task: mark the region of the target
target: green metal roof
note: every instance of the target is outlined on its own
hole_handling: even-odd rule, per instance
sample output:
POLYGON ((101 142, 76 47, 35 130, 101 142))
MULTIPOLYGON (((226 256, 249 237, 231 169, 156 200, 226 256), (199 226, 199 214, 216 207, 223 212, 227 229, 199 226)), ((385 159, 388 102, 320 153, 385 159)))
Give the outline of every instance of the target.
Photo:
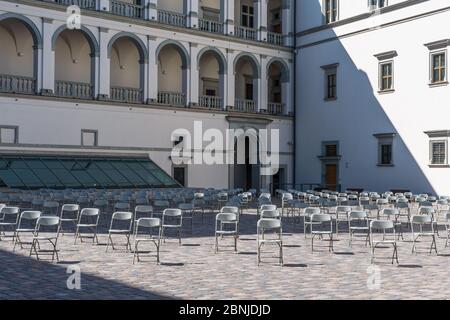
POLYGON ((105 189, 126 188, 170 188, 179 187, 178 183, 151 160, 142 158, 89 157, 58 157, 44 156, 40 157, 32 156, 0 156, 0 185, 6 186, 10 188, 27 189, 34 189, 45 188, 54 189, 77 188, 101 188, 105 189))

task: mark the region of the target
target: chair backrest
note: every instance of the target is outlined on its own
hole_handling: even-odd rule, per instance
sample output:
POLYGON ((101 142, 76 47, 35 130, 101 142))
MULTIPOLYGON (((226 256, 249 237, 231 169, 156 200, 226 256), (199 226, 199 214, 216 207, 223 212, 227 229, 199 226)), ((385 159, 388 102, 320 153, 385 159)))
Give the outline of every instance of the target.
POLYGON ((62 207, 61 211, 64 212, 76 212, 80 210, 80 206, 77 204, 64 204, 62 207))
POLYGON ((98 199, 96 200, 95 200, 93 205, 95 206, 93 207, 98 207, 103 208, 107 206, 108 205, 108 201, 103 199, 98 199))
POLYGON ((260 219, 257 224, 258 231, 259 230, 270 230, 281 229, 281 220, 277 219, 260 219))
POLYGON ((349 218, 352 220, 358 220, 367 219, 368 216, 366 211, 351 211, 349 215, 349 218))
POLYGON ((352 210, 353 209, 349 206, 339 206, 336 208, 336 212, 339 213, 350 213, 352 210))
POLYGON ((420 207, 419 212, 420 215, 433 215, 435 212, 434 208, 430 207, 420 207))
POLYGON ((238 214, 239 212, 239 208, 235 206, 225 206, 224 208, 223 206, 220 212, 223 213, 233 213, 238 214))
POLYGON ((385 231, 390 229, 394 229, 394 221, 390 220, 373 220, 375 221, 371 221, 370 226, 371 230, 378 230, 385 231))
POLYGON ((129 203, 121 202, 117 202, 119 203, 115 203, 114 208, 116 210, 128 210, 130 209, 130 205, 129 203))
POLYGON ((260 214, 261 219, 279 219, 281 216, 280 211, 276 209, 274 210, 265 210, 261 211, 261 216, 260 214))
POLYGON ((447 222, 450 222, 450 212, 448 212, 445 214, 445 218, 447 222))
POLYGON ((22 212, 20 217, 20 221, 25 220, 36 220, 41 216, 41 212, 39 211, 25 211, 23 212, 22 212))
POLYGON ((45 201, 43 205, 46 208, 59 208, 59 203, 54 201, 45 201))
POLYGON ((155 207, 166 208, 170 206, 169 202, 166 200, 156 200, 155 199, 154 204, 155 207))
POLYGON ((420 207, 432 207, 433 205, 434 204, 430 201, 422 201, 419 203, 420 207))
POLYGON ((427 215, 415 215, 417 216, 413 216, 411 222, 414 224, 421 224, 419 225, 428 224, 432 224, 433 220, 431 216, 427 215))
POLYGON ((139 227, 146 228, 152 228, 161 227, 161 220, 158 218, 140 218, 137 222, 136 227, 137 225, 136 231, 139 227))
POLYGON ((181 210, 186 211, 190 211, 194 209, 194 205, 191 203, 182 203, 180 204, 179 204, 178 208, 181 210))
POLYGON ((179 209, 165 209, 163 212, 163 216, 174 217, 182 216, 182 211, 179 209))
POLYGON ((277 206, 276 205, 268 204, 263 204, 265 205, 261 205, 260 209, 260 213, 261 212, 265 210, 276 210, 277 208, 277 206))
POLYGON ((381 215, 392 216, 399 215, 399 210, 396 208, 386 208, 384 209, 383 209, 381 213, 383 214, 381 215))
POLYGON ((220 213, 216 215, 216 221, 221 222, 232 222, 237 221, 237 215, 234 213, 220 213))
POLYGON ((129 212, 114 212, 112 216, 112 220, 127 221, 132 219, 133 215, 133 213, 129 212))
POLYGON ((380 198, 376 200, 377 205, 387 205, 389 202, 387 198, 380 198))
POLYGON ((42 216, 38 218, 37 223, 37 230, 40 230, 41 226, 47 227, 58 226, 59 226, 60 222, 60 218, 56 216, 42 216))
POLYGON ((311 215, 316 214, 320 214, 321 212, 320 208, 310 207, 306 208, 305 209, 305 214, 310 216, 311 215))
POLYGON ((313 214, 311 217, 311 221, 314 222, 320 223, 325 222, 331 222, 332 220, 331 215, 327 214, 313 214))
POLYGON ((100 210, 96 208, 84 208, 83 210, 82 208, 81 215, 84 216, 98 216, 100 214, 100 210))
POLYGON ((135 207, 135 213, 152 213, 153 211, 153 207, 151 206, 143 205, 139 205, 135 207))
POLYGON ((15 215, 19 214, 20 210, 18 207, 12 207, 6 206, 2 208, 0 213, 6 215, 15 215))

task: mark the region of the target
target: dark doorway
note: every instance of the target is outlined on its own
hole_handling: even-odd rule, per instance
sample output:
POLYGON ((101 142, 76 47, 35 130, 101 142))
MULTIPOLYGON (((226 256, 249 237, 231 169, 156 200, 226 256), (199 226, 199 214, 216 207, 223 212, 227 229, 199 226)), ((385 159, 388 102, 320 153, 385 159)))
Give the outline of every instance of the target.
POLYGON ((186 187, 186 178, 185 173, 186 175, 185 168, 186 167, 174 167, 173 170, 173 178, 184 187, 186 187))
POLYGON ((280 168, 277 173, 273 176, 273 187, 272 194, 275 194, 275 190, 279 189, 283 189, 285 182, 284 183, 285 174, 285 170, 284 168, 280 168))
POLYGON ((332 190, 336 190, 337 188, 337 164, 326 164, 325 167, 325 187, 328 189, 332 190))
POLYGON ((260 172, 259 164, 251 164, 250 145, 250 138, 246 136, 245 141, 245 164, 238 164, 238 152, 242 152, 242 150, 238 150, 238 146, 237 141, 235 142, 234 171, 234 188, 240 188, 244 190, 254 189, 258 189, 259 180, 260 172))

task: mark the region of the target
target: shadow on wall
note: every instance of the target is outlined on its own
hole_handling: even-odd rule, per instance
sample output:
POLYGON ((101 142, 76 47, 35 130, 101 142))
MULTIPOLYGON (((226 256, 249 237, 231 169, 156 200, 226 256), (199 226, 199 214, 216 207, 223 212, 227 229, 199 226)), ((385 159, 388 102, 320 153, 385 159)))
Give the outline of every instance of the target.
MULTIPOLYGON (((402 135, 386 113, 388 109, 401 107, 394 104, 383 106, 374 94, 379 88, 373 86, 365 70, 360 69, 349 54, 350 50, 358 55, 370 48, 370 32, 352 37, 350 45, 344 40, 336 39, 336 34, 332 28, 320 32, 326 34, 326 38, 335 38, 331 41, 322 41, 306 47, 303 43, 297 43, 297 105, 296 156, 297 174, 296 179, 297 185, 312 183, 325 183, 325 162, 318 157, 323 155, 323 142, 338 142, 338 154, 343 157, 338 161, 337 183, 341 184, 343 191, 347 188, 362 188, 368 191, 382 192, 394 189, 410 190, 417 193, 436 193, 433 187, 406 144, 402 135), (378 139, 373 135, 395 133, 393 140, 393 166, 378 166, 378 139), (326 71, 321 67, 337 64, 337 99, 333 101, 325 101, 326 83, 326 71)), ((322 12, 319 0, 308 2, 309 6, 315 3, 314 12, 322 12)), ((378 67, 378 61, 373 55, 381 52, 374 52, 365 59, 373 59, 373 63, 378 67)), ((401 37, 394 33, 390 33, 390 37, 401 37)), ((409 41, 409 39, 400 38, 396 41, 409 41)), ((308 35, 304 38, 312 37, 315 35, 308 35)))
POLYGON ((70 300, 89 300, 100 299, 104 300, 108 299, 119 300, 131 299, 136 300, 150 299, 155 300, 167 300, 172 298, 163 296, 155 293, 134 288, 118 282, 83 273, 81 269, 81 290, 69 290, 67 287, 67 279, 71 276, 67 272, 67 265, 77 265, 78 262, 67 262, 61 261, 61 264, 53 264, 46 262, 0 250, 0 259, 2 267, 0 279, 0 300, 19 300, 30 299, 37 300, 48 299, 57 300, 61 299, 70 300))

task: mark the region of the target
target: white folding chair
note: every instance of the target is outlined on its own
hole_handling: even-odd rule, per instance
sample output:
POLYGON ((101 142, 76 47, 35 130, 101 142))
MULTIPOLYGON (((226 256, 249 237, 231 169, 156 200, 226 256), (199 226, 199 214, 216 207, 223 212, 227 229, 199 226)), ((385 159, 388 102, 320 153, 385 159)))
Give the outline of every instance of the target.
POLYGON ((69 222, 74 225, 75 229, 78 222, 80 210, 80 206, 77 204, 66 204, 62 206, 60 216, 61 228, 59 233, 64 234, 63 227, 63 223, 68 222, 69 222))
POLYGON ((314 253, 314 240, 317 235, 322 239, 326 234, 329 238, 329 250, 330 252, 334 251, 333 240, 333 223, 331 215, 327 214, 313 214, 311 217, 311 248, 314 253), (329 228, 326 228, 326 224, 330 223, 329 224, 329 228))
POLYGON ((352 210, 352 207, 350 206, 337 206, 336 211, 336 235, 338 238, 339 234, 339 227, 340 223, 344 223, 345 224, 348 226, 349 219, 349 215, 352 210))
POLYGON ((77 225, 75 236, 74 244, 76 244, 77 239, 80 238, 83 243, 83 238, 92 238, 94 243, 98 243, 98 239, 97 232, 98 224, 100 213, 99 209, 95 208, 85 208, 81 210, 81 211, 77 225), (80 229, 87 229, 91 231, 93 235, 92 236, 82 235, 80 229))
POLYGON ((316 207, 309 207, 304 209, 304 232, 305 240, 307 237, 307 227, 309 226, 311 231, 311 229, 313 223, 311 220, 311 216, 314 214, 321 214, 321 209, 316 207))
POLYGON ((397 240, 395 228, 394 221, 390 220, 375 220, 370 222, 370 234, 372 253, 371 263, 373 264, 375 261, 375 251, 379 246, 392 245, 393 247, 392 264, 394 264, 394 259, 399 265, 398 259, 397 240), (379 234, 375 233, 376 230, 382 233, 382 237, 383 238, 379 239, 379 234), (391 237, 388 238, 389 234, 391 237))
POLYGON ((12 237, 14 242, 14 232, 17 226, 20 214, 20 209, 17 207, 11 207, 5 206, 1 209, 0 214, 0 240, 3 240, 3 237, 12 237), (11 236, 7 236, 5 228, 10 229, 9 231, 13 233, 13 235, 11 236))
POLYGON ((15 252, 16 246, 20 245, 21 249, 24 249, 23 244, 32 245, 32 241, 30 242, 24 241, 20 236, 28 234, 34 235, 36 228, 38 218, 42 215, 40 211, 25 211, 21 213, 17 227, 15 231, 14 243, 13 252, 15 252))
POLYGON ((257 224, 257 251, 258 267, 262 261, 261 256, 261 248, 266 244, 276 244, 279 248, 279 254, 278 259, 281 266, 283 266, 283 249, 282 224, 280 219, 260 219, 257 224), (269 233, 274 233, 275 235, 274 237, 270 238, 266 236, 269 233))
POLYGON ((219 238, 222 238, 227 235, 233 236, 234 240, 234 251, 237 252, 238 227, 238 214, 230 212, 226 213, 220 213, 216 215, 215 230, 215 253, 217 254, 219 250, 219 238))
POLYGON ((140 218, 136 224, 134 235, 134 249, 133 264, 135 264, 136 258, 139 263, 140 261, 140 257, 139 244, 142 242, 149 242, 153 243, 156 247, 157 251, 157 263, 160 264, 160 255, 161 235, 162 231, 161 224, 161 220, 158 218, 140 218), (152 234, 154 229, 157 230, 156 234, 152 234), (142 231, 144 228, 145 232, 142 231))
POLYGON ((417 243, 419 239, 426 237, 431 237, 432 240, 430 250, 430 255, 434 248, 436 254, 438 254, 436 240, 436 235, 434 229, 434 222, 432 216, 428 215, 417 215, 412 217, 411 221, 412 241, 413 239, 412 253, 417 252, 417 243), (419 230, 420 231, 416 231, 415 226, 418 226, 419 230))
POLYGON ((56 259, 59 263, 59 256, 57 248, 57 243, 59 238, 60 226, 60 218, 56 216, 42 216, 38 218, 34 234, 30 251, 30 256, 35 255, 38 261, 40 259, 39 255, 52 255, 52 263, 56 255, 56 259), (51 249, 49 250, 42 249, 42 242, 47 242, 51 245, 51 249), (39 234, 43 231, 44 235, 39 234))
POLYGON ((107 253, 108 251, 110 243, 114 251, 115 249, 114 243, 112 235, 124 235, 126 238, 126 251, 131 250, 130 238, 132 231, 133 217, 133 213, 129 212, 115 212, 112 216, 110 227, 108 231, 108 240, 106 250, 107 253), (120 227, 114 225, 116 224, 120 224, 120 227))
POLYGON ((166 229, 172 229, 176 230, 178 234, 179 243, 181 246, 181 234, 183 217, 182 216, 182 211, 179 209, 166 209, 163 211, 162 224, 162 230, 161 234, 163 242, 165 243, 165 237, 166 229))
POLYGON ((349 232, 349 245, 351 248, 353 240, 355 234, 360 234, 358 233, 364 232, 366 236, 365 245, 366 243, 366 247, 370 241, 369 222, 367 212, 363 211, 351 211, 349 215, 349 220, 348 224, 349 232))

